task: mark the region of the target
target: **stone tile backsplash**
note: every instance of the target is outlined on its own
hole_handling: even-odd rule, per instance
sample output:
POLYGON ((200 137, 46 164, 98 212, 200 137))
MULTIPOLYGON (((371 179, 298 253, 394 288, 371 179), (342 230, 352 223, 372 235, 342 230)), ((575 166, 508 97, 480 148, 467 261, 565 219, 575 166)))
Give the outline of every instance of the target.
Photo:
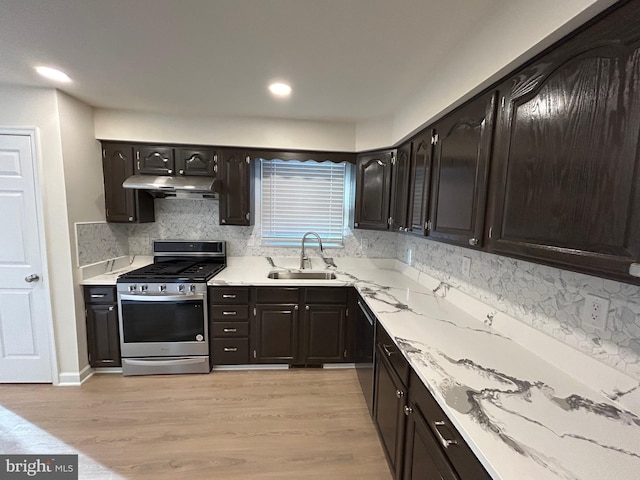
MULTIPOLYGON (((396 239, 398 259, 541 331, 635 378, 640 380, 640 287, 632 285, 450 245, 408 235, 398 235, 396 239), (592 294, 610 300, 606 329, 601 332, 582 321, 581 314, 585 301, 585 294, 592 294), (466 277, 462 272, 463 257, 469 257, 471 261, 470 276, 466 277)), ((537 352, 543 359, 545 352, 537 352)))
POLYGON ((76 223, 77 247, 79 267, 121 256, 129 255, 129 243, 127 231, 120 225, 103 222, 93 222, 89 223, 76 223))

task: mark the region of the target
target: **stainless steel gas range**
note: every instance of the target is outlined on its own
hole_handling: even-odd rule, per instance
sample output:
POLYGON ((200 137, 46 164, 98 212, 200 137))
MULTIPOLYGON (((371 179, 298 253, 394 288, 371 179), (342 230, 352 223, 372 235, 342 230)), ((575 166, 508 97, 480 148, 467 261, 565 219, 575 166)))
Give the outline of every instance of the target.
POLYGON ((207 300, 207 281, 226 267, 226 243, 222 241, 162 241, 153 242, 154 263, 122 275, 117 280, 120 337, 123 375, 175 374, 182 373, 206 373, 210 372, 207 300))

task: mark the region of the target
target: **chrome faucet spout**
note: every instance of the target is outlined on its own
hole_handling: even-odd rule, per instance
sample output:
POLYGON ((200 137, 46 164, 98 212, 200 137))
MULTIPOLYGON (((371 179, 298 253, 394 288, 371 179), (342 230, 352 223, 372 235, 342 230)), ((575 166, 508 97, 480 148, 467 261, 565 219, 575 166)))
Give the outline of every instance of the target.
POLYGON ((320 251, 323 252, 323 247, 321 238, 319 234, 313 231, 309 231, 304 234, 301 241, 301 250, 300 269, 305 269, 305 263, 309 262, 309 258, 305 255, 305 241, 308 236, 311 235, 315 236, 318 240, 320 251))

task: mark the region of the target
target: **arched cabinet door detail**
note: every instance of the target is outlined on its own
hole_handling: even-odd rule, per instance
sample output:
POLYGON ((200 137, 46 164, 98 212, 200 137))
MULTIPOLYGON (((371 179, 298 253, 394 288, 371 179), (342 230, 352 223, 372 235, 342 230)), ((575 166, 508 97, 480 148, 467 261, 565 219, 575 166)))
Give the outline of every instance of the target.
POLYGON ((539 260, 567 268, 577 268, 613 278, 627 278, 630 265, 640 258, 640 157, 638 153, 640 120, 640 11, 624 6, 512 77, 500 87, 503 102, 497 139, 495 179, 496 191, 490 246, 491 251, 539 260))
POLYGON ((458 109, 436 124, 434 130, 434 174, 431 207, 429 236, 442 241, 480 248, 482 244, 489 169, 494 128, 496 93, 491 92, 458 109))
POLYGON ((355 228, 383 230, 390 228, 390 200, 392 165, 392 159, 395 163, 395 151, 383 151, 374 153, 359 155, 357 159, 356 194, 354 224, 355 228))

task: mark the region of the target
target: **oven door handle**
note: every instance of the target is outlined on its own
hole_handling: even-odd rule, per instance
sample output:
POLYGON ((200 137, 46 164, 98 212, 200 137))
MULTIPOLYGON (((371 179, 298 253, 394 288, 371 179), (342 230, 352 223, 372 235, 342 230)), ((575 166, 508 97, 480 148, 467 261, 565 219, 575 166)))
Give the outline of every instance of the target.
POLYGON ((152 295, 120 294, 119 296, 120 300, 130 301, 155 302, 167 302, 186 301, 197 300, 204 301, 205 295, 203 294, 175 295, 160 295, 156 294, 152 295))

